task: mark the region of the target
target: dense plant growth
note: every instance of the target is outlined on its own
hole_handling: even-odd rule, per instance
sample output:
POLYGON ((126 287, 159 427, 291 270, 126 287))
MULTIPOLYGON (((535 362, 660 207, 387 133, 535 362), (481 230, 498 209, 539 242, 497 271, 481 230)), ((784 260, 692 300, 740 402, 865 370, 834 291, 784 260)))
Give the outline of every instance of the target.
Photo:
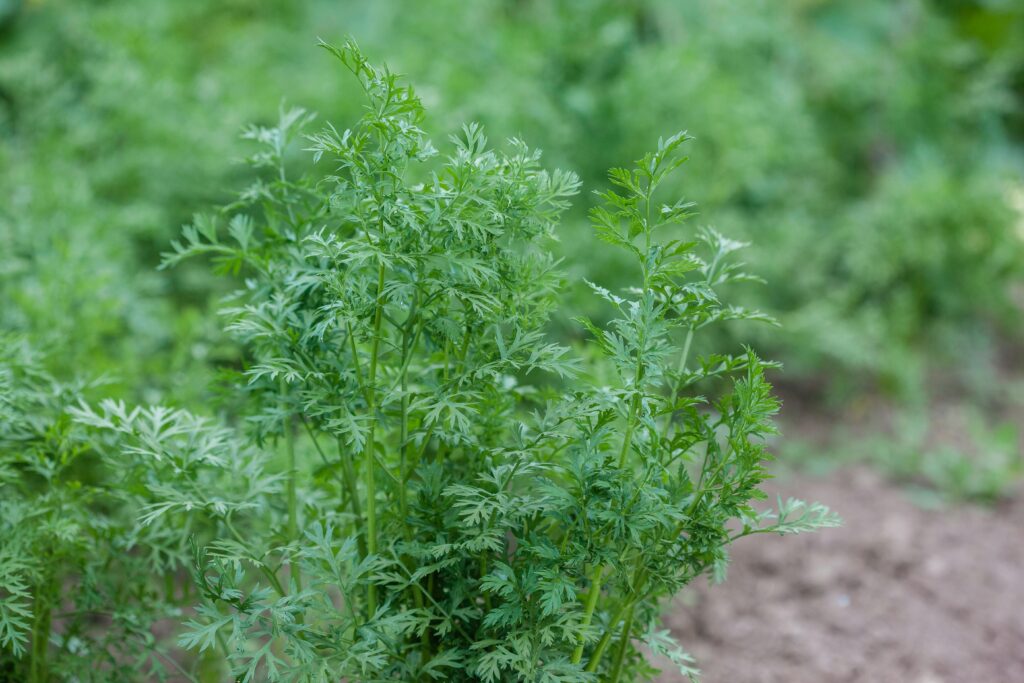
MULTIPOLYGON (((635 647, 670 648, 656 627, 657 604, 705 569, 720 578, 728 542, 750 522, 773 405, 760 360, 739 341, 786 362, 784 394, 806 399, 799 423, 816 464, 866 459, 901 481, 926 484, 950 499, 993 501, 1011 494, 1024 472, 1017 414, 1024 224, 1021 154, 1024 12, 1009 1, 847 0, 824 2, 617 0, 490 0, 426 3, 251 0, 204 2, 0 2, 0 680, 224 679, 229 666, 261 677, 306 673, 315 654, 332 675, 450 677, 516 677, 525 665, 557 680, 594 664, 599 678, 634 677, 646 669, 635 647), (329 60, 298 44, 349 31, 416 77, 419 96, 345 47, 338 54, 359 76, 337 83, 329 60), (464 119, 520 135, 581 176, 544 171, 537 153, 515 141, 491 150, 477 125, 436 151, 423 129, 453 131, 464 119), (346 136, 287 106, 273 119, 283 93, 341 121, 356 121, 367 100, 378 103, 346 136), (612 171, 613 194, 576 191, 604 186, 607 166, 643 155, 654 133, 686 127, 701 134, 668 138, 633 169, 612 171), (178 224, 240 185, 249 188, 220 211, 197 216, 157 271, 178 224), (680 225, 693 208, 676 200, 685 188, 722 232, 680 225), (748 287, 735 257, 747 238, 744 260, 772 286, 748 287), (734 297, 775 314, 784 326, 762 325, 768 317, 726 304, 734 297), (701 160, 699 174, 675 167, 684 147, 701 160), (259 147, 247 165, 235 162, 244 143, 259 147), (253 120, 246 143, 224 134, 253 120), (175 645, 184 621, 192 621, 183 654, 175 645), (353 660, 339 657, 337 643, 357 643, 353 660), (435 111, 428 127, 419 97, 435 111)), ((784 513, 828 523, 823 509, 779 501, 784 513)))
MULTIPOLYGON (((968 348, 993 360, 995 340, 1020 334, 1009 294, 1024 258, 1006 195, 1022 182, 1019 150, 1024 16, 1012 2, 851 0, 781 3, 763 0, 679 3, 666 0, 490 0, 430 3, 232 0, 224 3, 169 3, 158 0, 84 2, 5 2, 0 9, 0 286, 2 325, 60 341, 62 349, 48 361, 64 370, 79 365, 114 370, 126 387, 151 400, 161 395, 202 396, 204 363, 232 358, 196 311, 220 292, 198 267, 153 274, 152 268, 172 229, 244 172, 231 165, 238 148, 222 131, 255 120, 267 123, 283 92, 322 111, 351 116, 358 98, 345 87, 327 89, 328 67, 301 48, 316 36, 351 32, 418 79, 429 101, 438 101, 443 131, 466 119, 522 135, 593 184, 609 166, 642 153, 652 130, 696 129, 704 171, 687 180, 688 188, 725 233, 756 242, 747 256, 774 286, 748 294, 786 323, 782 333, 759 337, 759 345, 787 363, 789 377, 826 375, 830 385, 909 387, 968 348)), ((613 251, 589 251, 570 265, 580 277, 624 271, 625 259, 613 251)), ((586 245, 585 211, 567 214, 566 243, 586 245)), ((604 313, 583 296, 570 304, 598 319, 604 313)))
POLYGON ((42 369, 42 358, 22 339, 3 336, 0 340, 0 605, 0 680, 40 682, 54 680, 139 680, 160 669, 166 643, 158 643, 151 630, 158 619, 179 616, 172 604, 175 585, 157 586, 156 578, 167 575, 185 543, 187 531, 164 523, 144 524, 138 520, 147 486, 177 479, 172 465, 120 450, 102 454, 93 449, 71 417, 87 386, 57 381, 42 369))
POLYGON ((5 354, 3 458, 4 528, 20 528, 2 558, 1 635, 10 666, 36 682, 77 661, 80 679, 128 677, 167 667, 198 681, 201 670, 168 657, 148 633, 153 620, 199 598, 179 640, 181 647, 223 657, 240 680, 636 680, 650 673, 639 646, 669 655, 685 674, 697 675, 689 658, 658 625, 661 603, 704 573, 724 579, 730 543, 754 533, 796 533, 837 523, 828 509, 792 499, 758 512, 776 401, 755 351, 696 355, 693 339, 717 322, 769 318, 719 299, 722 285, 753 279, 733 257, 743 245, 710 229, 681 229, 694 206, 656 193, 682 162, 686 134, 670 136, 631 169, 614 169, 591 218, 598 239, 623 251, 637 282, 621 293, 588 283, 610 311, 604 324, 581 319, 595 354, 549 342, 545 333, 563 284, 550 240, 580 182, 570 173, 542 169, 539 153, 513 139, 505 152, 489 148, 480 126, 466 126, 443 157, 420 127, 424 109, 414 91, 389 71, 373 68, 351 42, 330 51, 353 73, 366 96, 365 114, 354 128, 302 135, 314 118, 299 108, 284 111, 277 126, 250 128, 258 179, 218 213, 196 217, 165 263, 206 255, 220 272, 244 278, 222 311, 245 356, 227 398, 245 422, 229 428, 173 408, 130 408, 109 399, 92 407, 13 351, 5 354), (286 152, 304 138, 317 164, 310 173, 292 174, 286 152), (192 588, 176 592, 182 564, 189 566, 192 588), (68 622, 53 613, 80 598, 68 622), (29 516, 48 523, 21 528, 29 516))

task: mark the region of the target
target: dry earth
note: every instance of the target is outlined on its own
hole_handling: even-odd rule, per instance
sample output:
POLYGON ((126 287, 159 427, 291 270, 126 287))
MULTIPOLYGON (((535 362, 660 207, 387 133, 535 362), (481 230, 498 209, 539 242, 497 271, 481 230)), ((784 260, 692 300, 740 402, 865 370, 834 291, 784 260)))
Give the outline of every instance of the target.
MULTIPOLYGON (((704 672, 702 683, 1024 683, 1024 495, 995 508, 959 506, 928 510, 915 505, 902 490, 868 469, 841 470, 824 479, 790 478, 778 482, 778 492, 826 502, 844 517, 845 527, 797 537, 754 537, 737 544, 727 583, 718 587, 698 586, 682 597, 667 623, 704 672)), ((674 683, 683 680, 666 669, 659 683, 674 683)))

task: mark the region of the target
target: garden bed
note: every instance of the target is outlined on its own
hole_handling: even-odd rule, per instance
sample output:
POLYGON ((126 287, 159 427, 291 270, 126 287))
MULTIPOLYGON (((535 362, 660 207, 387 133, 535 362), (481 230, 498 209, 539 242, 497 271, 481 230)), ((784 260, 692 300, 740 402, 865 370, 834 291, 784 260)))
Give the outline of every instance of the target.
MULTIPOLYGON (((697 659, 707 683, 850 683, 862 681, 904 683, 1007 683, 1024 680, 1024 494, 993 508, 967 505, 931 510, 917 506, 905 492, 868 469, 838 470, 826 478, 783 478, 776 487, 781 494, 797 491, 811 499, 826 501, 845 518, 844 528, 786 539, 753 538, 736 545, 727 590, 708 590, 703 583, 684 595, 666 621, 680 641, 697 659)), ((661 683, 681 681, 666 668, 661 683)))

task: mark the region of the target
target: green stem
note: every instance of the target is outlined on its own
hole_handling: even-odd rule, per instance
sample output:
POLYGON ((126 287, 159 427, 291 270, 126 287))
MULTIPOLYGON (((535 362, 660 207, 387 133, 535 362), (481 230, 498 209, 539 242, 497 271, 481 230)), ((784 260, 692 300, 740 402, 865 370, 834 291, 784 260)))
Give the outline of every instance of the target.
MULTIPOLYGON (((286 493, 288 510, 287 531, 289 542, 298 541, 298 510, 296 484, 297 474, 296 465, 295 444, 293 428, 293 416, 287 409, 287 386, 283 376, 280 381, 280 389, 285 416, 282 421, 283 441, 287 466, 287 489, 286 493)), ((291 576, 295 583, 297 591, 302 591, 302 579, 299 564, 292 559, 289 564, 291 576)))
POLYGON ((353 333, 350 324, 346 324, 346 328, 352 359, 353 368, 355 373, 357 384, 364 397, 366 396, 366 388, 363 382, 362 371, 360 365, 358 351, 353 333))
MULTIPOLYGON (((634 422, 633 415, 635 412, 635 404, 631 409, 630 415, 628 419, 626 432, 624 436, 622 448, 620 454, 618 466, 620 470, 626 466, 626 461, 630 446, 634 429, 634 422)), ((637 402, 634 399, 634 404, 637 402)))
POLYGON ((594 568, 590 577, 591 586, 588 595, 586 604, 577 647, 574 652, 571 660, 573 664, 579 664, 582 659, 585 644, 583 631, 588 628, 592 620, 600 594, 601 588, 602 575, 604 568, 602 564, 597 564, 594 568))
POLYGON ((609 622, 606 630, 590 658, 586 670, 590 672, 596 671, 604 652, 616 631, 616 626, 627 612, 632 615, 635 605, 643 601, 648 596, 642 590, 649 576, 645 570, 639 566, 640 558, 637 558, 637 566, 634 571, 633 582, 636 591, 634 598, 621 606, 618 612, 609 622))
POLYGON ((424 434, 422 444, 408 468, 402 480, 403 487, 416 471, 425 454, 430 442, 432 438, 432 427, 424 434))
POLYGON ((444 357, 443 380, 446 384, 449 379, 450 357, 450 348, 451 344, 449 340, 445 340, 444 347, 444 357))
POLYGON ((685 370, 691 346, 695 331, 695 328, 692 324, 689 328, 680 357, 676 373, 677 377, 674 383, 670 397, 671 402, 673 405, 678 395, 682 378, 682 374, 685 370))
MULTIPOLYGON (((398 485, 401 517, 404 535, 408 543, 412 543, 412 530, 406 522, 408 511, 408 506, 406 486, 412 470, 409 466, 407 452, 409 407, 408 386, 408 366, 412 356, 411 349, 416 347, 420 331, 418 329, 410 344, 408 329, 403 332, 403 355, 404 361, 400 373, 400 384, 402 393, 401 406, 400 441, 400 475, 398 485)), ((421 586, 417 585, 412 591, 415 609, 422 610, 424 605, 421 586)), ((429 649, 429 636, 425 629, 421 637, 421 646, 429 649)), ((415 300, 410 311, 408 320, 411 324, 416 310, 415 300)), ((408 557, 403 560, 408 564, 408 557)))
POLYGON ((343 469, 343 475, 350 502, 351 510, 355 520, 357 544, 361 556, 366 556, 366 540, 362 533, 363 521, 361 505, 359 501, 355 470, 351 458, 344 454, 344 443, 342 437, 337 437, 337 446, 343 469))
POLYGON ((627 609, 626 615, 619 646, 616 655, 610 679, 610 683, 618 683, 621 677, 625 656, 630 642, 634 616, 634 604, 627 609))
POLYGON ((595 672, 606 649, 615 631, 615 626, 621 619, 627 610, 633 603, 621 607, 614 617, 609 623, 609 627, 600 640, 594 650, 587 665, 585 670, 589 672, 595 672))
POLYGON ((470 343, 472 336, 472 327, 471 322, 467 319, 465 332, 461 347, 458 352, 458 359, 464 371, 464 366, 470 343))
MULTIPOLYGON (((401 390, 400 446, 399 484, 398 491, 402 525, 409 541, 410 531, 406 523, 407 509, 407 495, 405 483, 407 482, 408 452, 409 397, 408 392, 408 369, 412 356, 412 352, 418 341, 420 330, 417 328, 415 335, 410 338, 409 329, 405 327, 402 334, 402 366, 400 370, 399 382, 401 390)), ((410 308, 407 325, 411 325, 416 312, 416 307, 418 296, 418 291, 410 308)))
POLYGON ((627 429, 624 437, 619 459, 619 470, 625 467, 634 430, 635 430, 636 416, 639 411, 641 400, 640 387, 640 383, 643 377, 643 363, 641 359, 641 349, 644 343, 642 339, 637 351, 637 363, 634 376, 634 389, 637 393, 632 401, 629 414, 627 418, 627 429))
MULTIPOLYGON (((619 469, 624 469, 631 444, 633 433, 635 429, 636 415, 639 410, 640 397, 639 392, 634 398, 631 404, 629 414, 627 418, 627 428, 624 437, 620 453, 618 465, 619 469)), ((637 378, 634 385, 639 390, 640 365, 638 365, 636 374, 637 378)))
POLYGON ((45 683, 49 680, 48 657, 48 647, 52 624, 52 614, 53 596, 56 590, 56 578, 55 574, 51 574, 41 583, 36 595, 32 633, 32 650, 30 666, 30 683, 45 683))
MULTIPOLYGON (((620 453, 618 466, 620 470, 625 468, 634 430, 635 429, 636 415, 639 409, 640 397, 638 393, 631 404, 629 414, 627 418, 627 428, 623 440, 622 447, 620 453)), ((636 375, 639 376, 639 364, 636 375)), ((636 386, 638 386, 639 380, 637 380, 636 386)))
MULTIPOLYGON (((377 554, 376 478, 375 455, 376 407, 376 374, 378 361, 383 309, 383 295, 385 271, 384 263, 380 262, 378 270, 378 282, 376 296, 376 307, 374 319, 374 327, 367 387, 368 411, 371 422, 364 453, 364 472, 367 501, 367 555, 377 554)), ((377 608, 377 587, 371 583, 368 588, 368 616, 372 618, 377 608)))

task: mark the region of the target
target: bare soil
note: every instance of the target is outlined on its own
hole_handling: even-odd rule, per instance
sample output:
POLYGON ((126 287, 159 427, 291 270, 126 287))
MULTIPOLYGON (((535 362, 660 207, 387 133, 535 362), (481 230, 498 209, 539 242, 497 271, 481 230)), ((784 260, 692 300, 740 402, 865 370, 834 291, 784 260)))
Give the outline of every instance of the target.
MULTIPOLYGON (((1024 683, 1024 494, 994 508, 964 505, 927 510, 915 504, 904 491, 865 467, 836 471, 826 478, 793 477, 776 482, 778 493, 824 502, 844 516, 844 527, 796 537, 752 537, 736 544, 727 584, 716 586, 698 585, 682 596, 666 621, 684 647, 696 657, 706 683, 1024 683)), ((683 681, 667 662, 660 683, 683 681)))

